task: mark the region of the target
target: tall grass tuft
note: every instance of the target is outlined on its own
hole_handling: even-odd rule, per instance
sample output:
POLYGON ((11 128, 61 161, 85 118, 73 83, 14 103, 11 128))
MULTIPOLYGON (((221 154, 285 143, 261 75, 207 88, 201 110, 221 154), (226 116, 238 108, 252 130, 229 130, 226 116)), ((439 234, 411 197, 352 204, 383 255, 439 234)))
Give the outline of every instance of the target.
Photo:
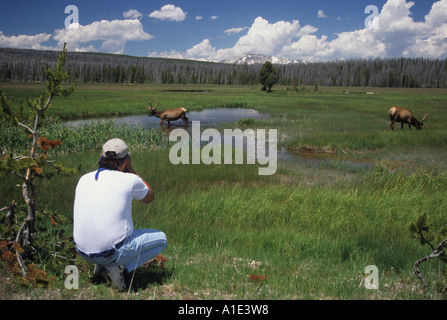
MULTIPOLYGON (((71 127, 59 123, 47 125, 40 129, 41 136, 51 140, 62 140, 62 145, 56 148, 53 152, 60 153, 93 151, 98 151, 104 143, 110 139, 118 137, 127 142, 131 150, 152 150, 168 146, 168 136, 155 128, 149 128, 137 127, 124 124, 118 125, 111 121, 101 121, 78 127, 71 127)), ((21 154, 28 149, 32 140, 22 133, 23 129, 19 128, 12 128, 5 126, 0 126, 0 144, 2 152, 11 152, 14 154, 21 154)))

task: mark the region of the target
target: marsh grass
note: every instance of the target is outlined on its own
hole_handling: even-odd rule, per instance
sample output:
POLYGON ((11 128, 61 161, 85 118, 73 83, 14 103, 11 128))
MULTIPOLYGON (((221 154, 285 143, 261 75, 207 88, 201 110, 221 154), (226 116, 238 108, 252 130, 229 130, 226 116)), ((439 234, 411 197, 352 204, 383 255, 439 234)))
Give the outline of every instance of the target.
MULTIPOLYGON (((77 127, 66 126, 59 122, 43 126, 40 130, 40 136, 52 140, 60 140, 63 144, 52 150, 49 154, 67 153, 71 152, 76 153, 84 152, 94 150, 100 151, 100 147, 107 141, 112 138, 119 137, 128 142, 132 150, 154 149, 168 147, 168 136, 156 128, 149 128, 135 127, 124 124, 118 125, 111 121, 101 121, 77 127)), ((25 134, 23 129, 19 127, 15 128, 10 127, 5 124, 0 127, 0 143, 2 150, 10 152, 17 155, 25 153, 32 140, 25 134)))
MULTIPOLYGON (((156 201, 148 206, 138 203, 134 204, 134 222, 136 228, 157 228, 167 233, 169 245, 163 255, 168 258, 167 269, 142 272, 136 279, 141 297, 151 297, 154 291, 145 289, 157 287, 161 299, 168 297, 164 291, 169 286, 176 298, 239 299, 425 299, 424 295, 419 292, 417 279, 410 272, 414 261, 425 255, 426 250, 408 236, 407 227, 422 212, 429 212, 437 225, 445 225, 447 221, 445 214, 447 184, 445 174, 391 172, 383 167, 362 175, 348 185, 335 183, 329 186, 285 186, 279 177, 259 177, 255 166, 206 166, 202 165, 174 166, 168 160, 168 150, 138 151, 133 158, 135 168, 147 179, 156 192, 156 201), (367 265, 376 265, 380 271, 381 291, 373 292, 363 287, 364 270, 367 265), (268 281, 261 285, 239 275, 235 269, 235 264, 242 274, 268 276, 268 281)), ((39 202, 70 217, 75 184, 80 175, 39 181, 39 202)), ((82 163, 82 173, 96 169, 97 152, 89 152, 80 157, 76 155, 62 155, 59 160, 66 166, 82 163)), ((439 281, 446 270, 445 266, 435 263, 426 271, 432 281, 439 281)), ((82 282, 88 289, 91 270, 80 261, 76 261, 82 268, 82 282)), ((432 287, 431 292, 436 295, 436 288, 432 287)))
MULTIPOLYGON (((78 258, 75 263, 80 266, 82 290, 75 292, 63 292, 64 298, 71 299, 83 295, 105 299, 133 298, 148 299, 441 299, 446 297, 439 290, 441 282, 445 284, 446 265, 435 261, 424 266, 424 274, 430 283, 428 293, 421 292, 418 280, 411 272, 414 262, 427 254, 427 249, 409 237, 408 225, 425 211, 435 224, 441 226, 446 224, 447 190, 444 124, 447 120, 446 95, 439 91, 380 89, 375 96, 344 94, 344 89, 322 88, 318 93, 306 91, 279 90, 269 95, 261 94, 256 87, 206 87, 206 92, 178 93, 166 90, 176 87, 148 86, 121 88, 92 85, 78 91, 90 109, 96 103, 101 114, 106 110, 111 114, 120 110, 121 101, 127 101, 131 112, 139 112, 138 104, 148 96, 155 97, 164 105, 178 106, 185 104, 196 108, 240 104, 271 114, 271 118, 248 123, 255 128, 278 128, 281 146, 296 147, 307 145, 317 148, 335 148, 334 157, 359 160, 367 159, 375 162, 375 169, 353 171, 345 167, 327 166, 308 167, 282 161, 276 176, 264 177, 257 175, 258 166, 242 165, 172 165, 169 161, 169 149, 152 147, 165 144, 156 132, 139 137, 133 130, 126 136, 136 146, 147 140, 154 141, 134 148, 132 155, 134 166, 149 182, 156 192, 156 199, 150 206, 134 203, 134 222, 136 228, 155 228, 165 231, 168 237, 168 246, 163 255, 167 258, 166 269, 143 269, 137 276, 137 290, 131 297, 114 294, 101 285, 92 286, 89 280, 92 269, 78 258), (429 130, 390 132, 387 111, 393 104, 406 105, 416 109, 418 115, 427 111, 435 113, 429 130), (369 264, 379 267, 380 291, 371 291, 364 287, 364 270, 369 264), (256 283, 240 275, 235 266, 242 274, 268 276, 266 283, 256 283)), ((82 174, 96 169, 100 147, 109 134, 90 130, 81 134, 72 133, 73 142, 65 141, 67 152, 53 154, 65 166, 81 168, 77 175, 38 180, 38 205, 58 212, 71 219, 75 185, 82 174), (82 151, 74 152, 76 144, 84 146, 82 151)), ((2 180, 0 193, 8 199, 21 196, 12 175, 2 180)), ((61 261, 56 286, 63 288, 65 264, 61 261)), ((76 110, 81 103, 74 97, 70 102, 76 110)), ((67 235, 71 233, 69 224, 64 227, 67 235)), ((68 115, 60 107, 60 115, 68 115)))

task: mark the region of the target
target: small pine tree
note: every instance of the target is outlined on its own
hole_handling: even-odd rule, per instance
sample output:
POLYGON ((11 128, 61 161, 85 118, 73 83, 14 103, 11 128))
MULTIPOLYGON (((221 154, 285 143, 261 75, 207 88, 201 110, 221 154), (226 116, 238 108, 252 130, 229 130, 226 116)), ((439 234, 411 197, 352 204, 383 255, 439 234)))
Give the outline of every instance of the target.
MULTIPOLYGON (((419 279, 425 291, 427 289, 427 285, 425 280, 421 272, 419 267, 421 263, 425 262, 432 259, 437 258, 441 259, 443 262, 447 262, 447 256, 445 252, 445 247, 447 247, 447 228, 443 227, 438 230, 434 230, 434 227, 428 223, 427 214, 423 213, 418 217, 417 221, 410 223, 409 230, 411 237, 418 240, 422 246, 427 245, 431 248, 432 252, 428 255, 422 258, 417 260, 414 264, 413 270, 415 274, 419 279), (438 243, 438 246, 436 247, 431 243, 434 242, 438 243)), ((443 289, 446 290, 447 286, 443 289)))
POLYGON ((277 83, 278 79, 278 75, 272 63, 268 61, 264 63, 264 64, 260 70, 258 75, 259 81, 263 86, 262 91, 272 92, 272 87, 277 83))
MULTIPOLYGON (((41 95, 34 100, 27 98, 26 104, 32 112, 32 116, 28 117, 23 114, 23 102, 17 106, 7 99, 4 93, 0 89, 0 104, 3 115, 2 125, 18 126, 24 128, 24 134, 28 134, 32 139, 28 155, 23 155, 3 154, 0 159, 0 178, 11 173, 18 177, 22 180, 21 188, 25 206, 26 217, 13 236, 9 235, 9 239, 18 247, 23 247, 32 245, 33 237, 36 231, 35 225, 36 217, 36 195, 35 176, 44 176, 44 165, 49 164, 52 170, 56 170, 56 172, 67 172, 67 169, 47 159, 47 151, 62 143, 59 141, 53 141, 39 136, 38 130, 48 108, 49 108, 54 97, 61 96, 67 96, 73 93, 75 88, 75 83, 66 89, 61 84, 68 79, 70 75, 64 71, 66 59, 66 47, 64 43, 64 47, 60 55, 54 70, 46 69, 45 72, 47 78, 46 89, 41 95), (39 152, 39 148, 44 152, 39 152)), ((13 200, 10 205, 2 209, 8 210, 6 221, 11 224, 14 219, 16 211, 18 207, 17 203, 13 200)), ((20 257, 20 250, 15 250, 17 255, 20 266, 25 277, 23 262, 20 257)))

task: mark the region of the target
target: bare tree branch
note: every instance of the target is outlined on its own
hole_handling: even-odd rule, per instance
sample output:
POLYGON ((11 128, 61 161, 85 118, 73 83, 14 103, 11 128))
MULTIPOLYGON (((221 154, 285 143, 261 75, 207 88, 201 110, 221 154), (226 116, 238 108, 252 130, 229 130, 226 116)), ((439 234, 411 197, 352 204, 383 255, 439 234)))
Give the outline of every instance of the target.
POLYGON ((18 124, 18 125, 26 129, 31 133, 29 134, 34 134, 34 131, 28 126, 20 122, 16 124, 18 124))
POLYGON ((444 239, 438 246, 431 254, 424 257, 416 261, 413 267, 413 270, 415 274, 420 280, 424 290, 426 290, 427 286, 426 282, 419 268, 420 264, 427 261, 432 259, 437 258, 442 254, 445 253, 442 251, 443 247, 447 244, 447 239, 444 239))

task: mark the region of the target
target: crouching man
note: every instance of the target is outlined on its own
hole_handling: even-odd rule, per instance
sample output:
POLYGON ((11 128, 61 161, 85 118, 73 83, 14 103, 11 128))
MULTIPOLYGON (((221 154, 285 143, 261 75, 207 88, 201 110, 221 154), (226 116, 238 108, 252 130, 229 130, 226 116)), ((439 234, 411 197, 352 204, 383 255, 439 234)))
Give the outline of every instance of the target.
POLYGON ((74 226, 73 235, 78 253, 87 261, 96 264, 95 275, 99 275, 103 268, 117 288, 121 291, 127 290, 123 273, 132 271, 161 253, 167 246, 166 235, 161 231, 149 229, 134 229, 132 217, 132 203, 133 199, 149 204, 154 200, 154 192, 148 183, 138 175, 132 166, 130 155, 127 144, 119 139, 112 139, 104 144, 98 170, 86 174, 80 178, 75 191, 74 212, 74 226))

